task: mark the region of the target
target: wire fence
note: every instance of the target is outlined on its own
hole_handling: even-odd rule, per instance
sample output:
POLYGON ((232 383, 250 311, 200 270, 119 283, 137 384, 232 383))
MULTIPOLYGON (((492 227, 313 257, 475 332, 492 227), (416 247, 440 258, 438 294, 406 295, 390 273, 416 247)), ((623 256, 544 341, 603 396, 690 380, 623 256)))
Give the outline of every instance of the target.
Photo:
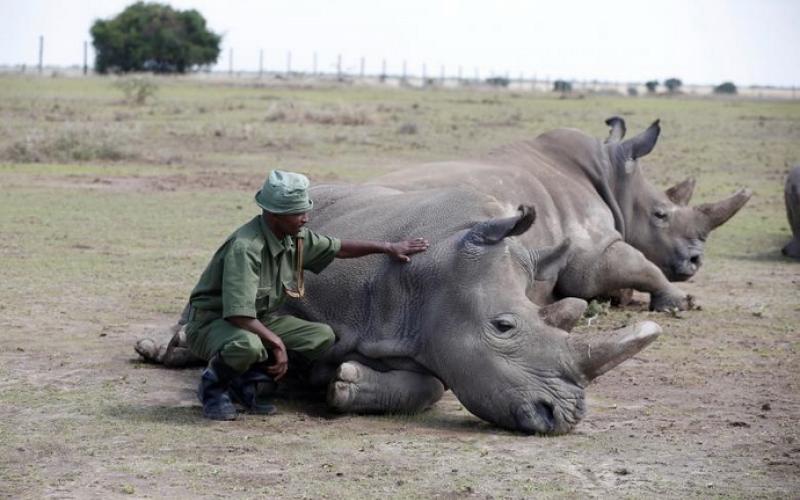
MULTIPOLYGON (((191 73, 195 77, 220 81, 256 81, 264 84, 294 82, 311 83, 315 82, 419 88, 501 88, 517 91, 546 92, 557 91, 563 94, 606 94, 636 96, 670 93, 663 83, 653 91, 645 82, 633 82, 541 77, 532 72, 527 77, 523 72, 513 75, 509 72, 483 71, 477 66, 467 71, 462 65, 447 66, 443 64, 435 68, 424 63, 417 65, 414 71, 405 59, 398 66, 400 70, 390 71, 387 59, 381 59, 380 71, 368 71, 366 58, 346 59, 340 54, 322 64, 317 52, 313 52, 310 64, 303 69, 293 67, 292 51, 286 51, 285 64, 281 69, 265 65, 264 50, 259 48, 257 70, 251 63, 246 70, 235 67, 235 50, 229 47, 220 52, 221 60, 212 67, 201 68, 191 73)), ((76 77, 94 75, 91 46, 88 41, 83 42, 82 64, 63 66, 44 65, 44 36, 39 36, 38 64, 0 65, 0 74, 13 74, 76 77)), ((753 85, 736 87, 736 94, 743 97, 761 99, 798 99, 797 86, 788 87, 753 85)), ((715 86, 708 84, 683 84, 678 88, 681 94, 702 96, 715 94, 715 86)))

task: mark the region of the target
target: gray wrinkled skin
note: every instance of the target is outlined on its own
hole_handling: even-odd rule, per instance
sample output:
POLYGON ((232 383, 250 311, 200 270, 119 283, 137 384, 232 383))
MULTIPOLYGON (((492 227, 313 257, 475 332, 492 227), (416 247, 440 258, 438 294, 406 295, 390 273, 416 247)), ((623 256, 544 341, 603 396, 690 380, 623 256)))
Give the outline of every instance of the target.
POLYGON ((787 256, 796 259, 800 259, 800 166, 796 166, 790 171, 785 184, 785 201, 788 220, 793 236, 792 240, 782 248, 782 253, 787 256))
POLYGON ((750 190, 741 190, 722 202, 688 207, 695 181, 688 179, 664 192, 657 189, 646 180, 637 160, 652 151, 660 132, 658 121, 638 136, 624 141, 625 125, 621 118, 615 117, 607 121, 612 127, 609 138, 604 142, 573 129, 560 129, 545 133, 535 139, 503 147, 478 160, 435 163, 392 173, 376 180, 377 184, 412 190, 424 187, 466 185, 510 204, 525 203, 535 204, 540 222, 520 239, 527 245, 549 245, 570 238, 572 246, 568 265, 551 280, 537 284, 533 298, 539 303, 548 303, 556 297, 578 297, 586 299, 614 293, 621 289, 635 289, 651 294, 651 309, 688 308, 687 295, 669 281, 683 281, 692 277, 701 266, 705 242, 710 232, 733 216, 751 197, 750 190))

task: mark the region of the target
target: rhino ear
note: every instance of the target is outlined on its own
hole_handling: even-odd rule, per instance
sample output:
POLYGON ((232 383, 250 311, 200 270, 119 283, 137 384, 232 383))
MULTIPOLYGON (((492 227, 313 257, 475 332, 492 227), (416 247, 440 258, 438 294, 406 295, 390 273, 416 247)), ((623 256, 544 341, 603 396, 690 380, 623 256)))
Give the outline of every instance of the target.
POLYGON ((660 131, 660 120, 656 120, 643 132, 634 137, 627 140, 621 143, 627 159, 635 160, 644 156, 650 153, 656 144, 660 131))
POLYGON ((477 224, 469 231, 465 237, 465 241, 477 245, 493 245, 498 243, 507 237, 514 236, 521 234, 528 230, 536 219, 536 213, 534 207, 526 205, 520 205, 518 209, 519 213, 512 217, 501 219, 491 219, 477 224))
POLYGON ((683 181, 667 189, 666 192, 667 197, 674 203, 681 206, 687 206, 693 194, 695 186, 695 180, 692 176, 683 181))
POLYGON ((626 127, 625 122, 622 118, 617 116, 613 116, 605 120, 605 123, 612 129, 610 129, 608 138, 605 141, 605 143, 616 143, 621 141, 624 137, 626 133, 626 127))
POLYGON ((724 223, 734 215, 745 205, 752 195, 751 189, 740 189, 730 197, 715 203, 709 203, 700 205, 695 207, 695 211, 701 214, 706 218, 707 226, 707 231, 711 231, 724 223))
POLYGON ((570 238, 565 238, 561 243, 557 245, 539 248, 530 250, 531 258, 534 269, 534 279, 541 281, 555 281, 562 269, 566 266, 569 256, 569 249, 571 242, 570 238))

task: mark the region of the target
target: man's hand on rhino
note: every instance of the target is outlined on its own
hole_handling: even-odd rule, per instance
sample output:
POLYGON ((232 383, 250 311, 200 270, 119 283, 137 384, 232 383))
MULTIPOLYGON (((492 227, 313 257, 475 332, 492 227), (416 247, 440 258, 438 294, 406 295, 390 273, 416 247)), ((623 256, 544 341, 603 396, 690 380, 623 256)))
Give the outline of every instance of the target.
POLYGON ((404 262, 410 262, 410 255, 426 251, 429 246, 429 242, 423 238, 415 238, 417 239, 390 243, 387 253, 396 260, 404 262))

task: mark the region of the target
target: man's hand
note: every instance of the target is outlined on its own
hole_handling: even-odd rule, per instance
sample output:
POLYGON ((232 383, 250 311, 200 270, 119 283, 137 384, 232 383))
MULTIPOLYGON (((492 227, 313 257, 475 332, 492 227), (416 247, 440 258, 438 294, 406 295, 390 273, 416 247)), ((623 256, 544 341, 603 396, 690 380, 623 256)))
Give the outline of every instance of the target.
POLYGON ((281 340, 279 345, 275 345, 271 351, 275 358, 275 362, 266 369, 267 373, 273 377, 276 381, 281 379, 286 373, 288 369, 288 355, 285 346, 281 340))
POLYGON ((225 319, 238 328, 246 330, 255 334, 261 339, 262 343, 266 349, 270 349, 275 358, 275 363, 266 369, 267 373, 272 376, 276 381, 282 378, 286 373, 288 369, 288 355, 284 344, 278 335, 270 330, 255 318, 240 316, 232 316, 225 319))
POLYGON ((416 238, 416 239, 398 242, 389 243, 387 253, 396 260, 404 262, 410 262, 411 258, 408 256, 425 251, 429 248, 429 242, 423 238, 416 238))

